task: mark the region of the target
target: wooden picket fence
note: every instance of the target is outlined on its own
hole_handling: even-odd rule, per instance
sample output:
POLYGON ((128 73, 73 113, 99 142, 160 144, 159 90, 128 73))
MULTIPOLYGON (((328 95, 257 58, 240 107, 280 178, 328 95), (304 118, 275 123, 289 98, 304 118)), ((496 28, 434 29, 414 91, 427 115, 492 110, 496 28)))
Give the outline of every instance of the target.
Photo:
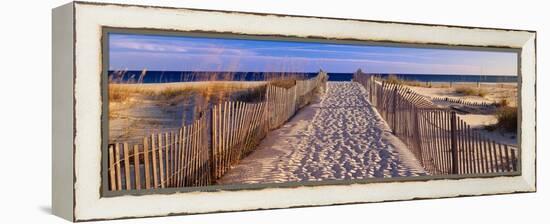
POLYGON ((395 84, 390 84, 378 79, 371 75, 356 73, 353 80, 364 86, 369 94, 368 98, 387 122, 395 135, 405 143, 428 173, 435 174, 471 174, 505 172, 517 171, 518 151, 516 147, 495 142, 484 136, 478 131, 472 128, 453 111, 435 107, 432 102, 403 85, 395 84))
POLYGON ((429 148, 434 149, 436 155, 423 154, 420 158, 428 158, 423 161, 432 173, 448 174, 450 173, 465 174, 492 173, 517 171, 517 148, 504 144, 498 143, 484 136, 479 132, 471 128, 464 120, 460 119, 454 111, 429 109, 422 109, 417 111, 420 125, 419 136, 421 140, 421 145, 420 152, 429 152, 429 148))
POLYGON ((264 101, 257 103, 230 101, 212 105, 206 110, 199 113, 200 117, 190 125, 184 126, 175 131, 158 132, 143 138, 143 144, 113 143, 108 146, 108 184, 111 191, 202 186, 211 185, 244 157, 251 153, 268 132, 279 127, 289 120, 298 110, 309 103, 313 94, 325 85, 328 78, 327 73, 321 72, 316 77, 306 80, 299 80, 290 88, 277 87, 271 85, 267 86, 264 101))
POLYGON ((267 90, 267 102, 271 112, 268 117, 269 125, 269 129, 275 129, 283 124, 292 116, 293 116, 296 110, 297 90, 296 85, 288 89, 280 87, 273 86, 269 86, 267 90))
POLYGON ((214 105, 212 111, 212 146, 213 154, 212 159, 213 175, 215 179, 222 177, 228 171, 232 165, 238 163, 240 159, 249 154, 259 142, 268 133, 266 116, 267 112, 267 106, 266 102, 256 103, 232 102, 225 102, 218 105, 214 105))
POLYGON ((189 186, 204 186, 211 183, 209 165, 209 156, 207 148, 208 143, 207 134, 207 118, 204 116, 191 124, 172 132, 157 133, 143 138, 143 144, 136 144, 130 147, 128 143, 117 143, 109 145, 109 185, 111 190, 122 190, 162 188, 189 186))
POLYGON ((311 97, 315 92, 314 90, 318 88, 324 88, 323 83, 326 83, 327 79, 327 73, 321 73, 314 78, 306 80, 297 80, 295 85, 288 89, 283 87, 269 86, 267 89, 267 102, 270 113, 268 114, 269 126, 270 130, 278 128, 291 118, 296 112, 298 110, 310 103, 311 97))

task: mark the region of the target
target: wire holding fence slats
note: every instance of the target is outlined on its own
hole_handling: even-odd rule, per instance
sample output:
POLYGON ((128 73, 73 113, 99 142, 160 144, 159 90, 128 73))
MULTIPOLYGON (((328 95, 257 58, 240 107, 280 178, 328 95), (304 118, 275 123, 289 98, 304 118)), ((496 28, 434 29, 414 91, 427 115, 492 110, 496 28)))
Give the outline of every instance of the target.
MULTIPOLYGON (((480 132, 472 128, 453 111, 442 108, 438 108, 429 100, 403 85, 388 83, 374 75, 360 73, 355 73, 353 80, 361 84, 367 91, 369 100, 376 108, 397 137, 401 139, 408 147, 427 172, 435 175, 444 174, 472 174, 506 172, 518 171, 517 167, 518 149, 513 146, 495 142, 486 137, 480 132)), ((481 104, 478 106, 493 106, 495 105, 481 104)), ((451 102, 466 103, 458 100, 451 102)))
POLYGON ((268 132, 279 127, 289 120, 299 109, 310 103, 315 92, 323 88, 328 78, 326 73, 320 72, 316 77, 305 80, 297 80, 292 87, 286 88, 268 85, 265 94, 265 98, 262 102, 254 103, 235 101, 228 101, 213 105, 207 110, 201 112, 199 117, 191 124, 182 127, 175 131, 167 131, 154 133, 143 138, 143 144, 113 143, 108 146, 107 158, 108 162, 107 175, 108 188, 112 191, 205 186, 213 184, 244 157, 251 153, 268 132))

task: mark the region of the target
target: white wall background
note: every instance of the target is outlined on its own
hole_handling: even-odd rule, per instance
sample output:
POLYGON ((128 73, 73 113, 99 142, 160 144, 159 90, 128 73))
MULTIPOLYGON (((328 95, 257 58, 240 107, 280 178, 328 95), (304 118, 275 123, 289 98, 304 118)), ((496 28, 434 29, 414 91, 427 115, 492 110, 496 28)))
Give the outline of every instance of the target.
MULTIPOLYGON (((548 6, 542 1, 485 1, 473 0, 451 1, 392 1, 388 0, 370 1, 351 1, 346 0, 326 1, 285 0, 257 1, 235 0, 231 1, 197 0, 190 1, 144 0, 112 0, 120 3, 151 4, 166 6, 317 16, 457 25, 537 30, 538 88, 538 189, 538 193, 446 199, 367 204, 246 212, 111 221, 110 223, 290 223, 298 222, 309 223, 383 222, 398 223, 418 222, 429 223, 528 223, 546 218, 550 201, 550 189, 548 185, 550 178, 549 139, 545 135, 548 131, 548 116, 549 108, 545 96, 549 93, 550 33, 548 6)), ((0 8, 0 60, 1 70, 0 87, 2 103, 0 109, 0 207, 0 223, 60 223, 65 221, 52 215, 50 201, 51 179, 51 9, 68 2, 64 0, 36 1, 5 1, 0 8)))

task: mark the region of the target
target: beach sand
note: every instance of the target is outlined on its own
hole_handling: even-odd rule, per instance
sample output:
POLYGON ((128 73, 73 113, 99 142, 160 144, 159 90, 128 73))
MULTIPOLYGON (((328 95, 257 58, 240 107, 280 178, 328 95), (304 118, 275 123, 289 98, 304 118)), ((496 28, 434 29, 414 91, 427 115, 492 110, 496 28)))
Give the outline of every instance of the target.
POLYGON ((328 82, 327 91, 319 100, 302 109, 288 122, 280 128, 269 133, 253 153, 244 159, 219 180, 219 184, 275 183, 330 180, 350 180, 372 178, 427 175, 425 171, 403 143, 396 137, 392 135, 390 129, 366 98, 366 90, 356 82, 328 82))

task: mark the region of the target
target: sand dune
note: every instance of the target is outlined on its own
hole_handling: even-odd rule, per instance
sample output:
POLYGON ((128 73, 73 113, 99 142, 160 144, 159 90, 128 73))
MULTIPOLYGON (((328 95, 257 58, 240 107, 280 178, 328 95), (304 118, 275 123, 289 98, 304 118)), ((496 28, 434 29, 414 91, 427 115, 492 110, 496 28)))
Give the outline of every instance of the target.
POLYGON ((216 102, 219 98, 228 99, 234 99, 241 95, 247 95, 249 90, 265 85, 267 82, 257 81, 198 81, 196 82, 154 83, 130 84, 110 84, 110 88, 114 88, 114 91, 120 91, 128 94, 127 98, 117 101, 113 100, 109 101, 109 143, 126 142, 134 144, 138 144, 143 141, 143 137, 151 134, 160 132, 175 131, 182 127, 182 125, 189 124, 196 119, 195 108, 197 104, 204 103, 207 97, 211 102, 216 102), (167 91, 167 95, 163 95, 163 91, 167 91))
POLYGON ((261 143, 256 151, 244 159, 224 176, 218 183, 225 184, 262 183, 276 183, 294 181, 348 180, 378 177, 417 176, 427 174, 401 141, 391 134, 390 129, 366 99, 366 92, 359 84, 352 82, 329 82, 327 92, 318 101, 306 107, 281 128, 271 132, 261 143))
POLYGON ((449 87, 435 87, 431 88, 415 86, 408 86, 413 90, 421 95, 431 98, 432 97, 439 97, 444 98, 446 97, 456 99, 460 99, 464 100, 468 102, 481 103, 492 103, 499 102, 504 99, 508 101, 510 106, 517 106, 517 84, 513 83, 502 84, 498 84, 494 83, 492 84, 484 83, 480 88, 486 95, 482 97, 480 96, 469 96, 456 93, 456 88, 464 87, 473 88, 477 88, 476 83, 458 83, 460 84, 455 84, 453 88, 449 87))

